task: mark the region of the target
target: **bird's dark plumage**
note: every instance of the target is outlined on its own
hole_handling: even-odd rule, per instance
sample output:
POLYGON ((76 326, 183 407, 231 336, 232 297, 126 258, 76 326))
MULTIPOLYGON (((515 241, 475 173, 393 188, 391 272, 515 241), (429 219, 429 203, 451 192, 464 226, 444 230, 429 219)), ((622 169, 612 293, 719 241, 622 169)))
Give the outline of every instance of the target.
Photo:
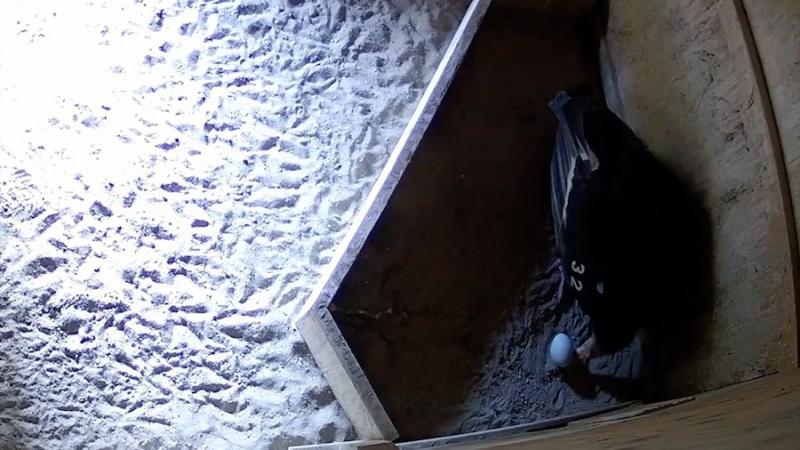
POLYGON ((563 91, 550 104, 559 122, 556 145, 551 165, 551 193, 554 227, 565 278, 564 295, 577 300, 582 308, 590 317, 597 341, 603 351, 613 352, 628 344, 646 320, 647 313, 656 310, 653 303, 664 301, 656 295, 664 273, 664 249, 659 240, 670 211, 668 196, 677 189, 673 180, 628 127, 613 113, 584 95, 571 95, 563 91))

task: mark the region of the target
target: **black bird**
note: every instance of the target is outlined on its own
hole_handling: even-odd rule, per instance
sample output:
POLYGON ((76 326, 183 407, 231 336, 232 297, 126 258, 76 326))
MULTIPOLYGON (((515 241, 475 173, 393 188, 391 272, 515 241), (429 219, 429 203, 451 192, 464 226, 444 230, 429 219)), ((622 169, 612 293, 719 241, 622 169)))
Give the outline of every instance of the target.
POLYGON ((561 92, 549 103, 559 122, 555 149, 551 164, 551 196, 554 228, 564 276, 563 294, 568 301, 577 300, 581 308, 590 318, 593 335, 576 350, 582 362, 603 353, 613 353, 629 344, 635 335, 668 301, 670 271, 675 261, 671 225, 676 222, 678 187, 675 180, 646 149, 644 145, 627 125, 606 107, 599 105, 587 95, 561 92))

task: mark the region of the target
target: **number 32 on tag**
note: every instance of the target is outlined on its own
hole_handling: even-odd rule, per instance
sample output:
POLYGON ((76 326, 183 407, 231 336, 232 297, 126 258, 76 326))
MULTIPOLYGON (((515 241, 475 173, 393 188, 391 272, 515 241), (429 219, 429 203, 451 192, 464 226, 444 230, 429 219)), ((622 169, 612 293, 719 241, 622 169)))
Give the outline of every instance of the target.
MULTIPOLYGON (((571 264, 571 268, 574 273, 581 275, 585 273, 585 267, 583 264, 579 264, 573 260, 571 264)), ((581 291, 583 287, 581 280, 577 279, 573 276, 570 276, 570 285, 577 291, 581 291)))

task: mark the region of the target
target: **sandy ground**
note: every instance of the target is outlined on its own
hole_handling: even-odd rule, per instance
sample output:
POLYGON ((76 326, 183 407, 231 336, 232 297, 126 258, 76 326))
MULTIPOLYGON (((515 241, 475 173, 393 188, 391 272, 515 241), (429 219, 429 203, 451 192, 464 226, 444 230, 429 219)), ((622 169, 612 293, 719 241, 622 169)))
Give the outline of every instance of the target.
POLYGON ((273 2, 98 0, 32 2, 3 0, 0 9, 0 442, 18 448, 283 448, 291 444, 339 440, 352 436, 352 429, 290 320, 312 287, 385 160, 457 24, 466 2, 372 1, 338 2, 291 0, 273 2))

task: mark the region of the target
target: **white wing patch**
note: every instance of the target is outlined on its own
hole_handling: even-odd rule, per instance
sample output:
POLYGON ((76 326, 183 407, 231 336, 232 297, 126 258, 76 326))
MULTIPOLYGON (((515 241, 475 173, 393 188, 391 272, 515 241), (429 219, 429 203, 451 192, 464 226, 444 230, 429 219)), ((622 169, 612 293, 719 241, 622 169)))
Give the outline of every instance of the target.
POLYGON ((562 209, 562 221, 565 227, 567 222, 567 210, 573 184, 573 180, 575 173, 577 158, 573 156, 570 159, 570 164, 568 173, 567 178, 567 184, 564 203, 562 209))
MULTIPOLYGON (((565 227, 567 223, 567 211, 577 164, 577 157, 573 156, 570 159, 570 164, 567 179, 567 184, 564 204, 562 210, 562 221, 565 227)), ((599 168, 599 160, 594 152, 584 147, 579 139, 573 139, 579 149, 578 155, 582 161, 588 161, 590 164, 591 172, 593 172, 599 168)))

